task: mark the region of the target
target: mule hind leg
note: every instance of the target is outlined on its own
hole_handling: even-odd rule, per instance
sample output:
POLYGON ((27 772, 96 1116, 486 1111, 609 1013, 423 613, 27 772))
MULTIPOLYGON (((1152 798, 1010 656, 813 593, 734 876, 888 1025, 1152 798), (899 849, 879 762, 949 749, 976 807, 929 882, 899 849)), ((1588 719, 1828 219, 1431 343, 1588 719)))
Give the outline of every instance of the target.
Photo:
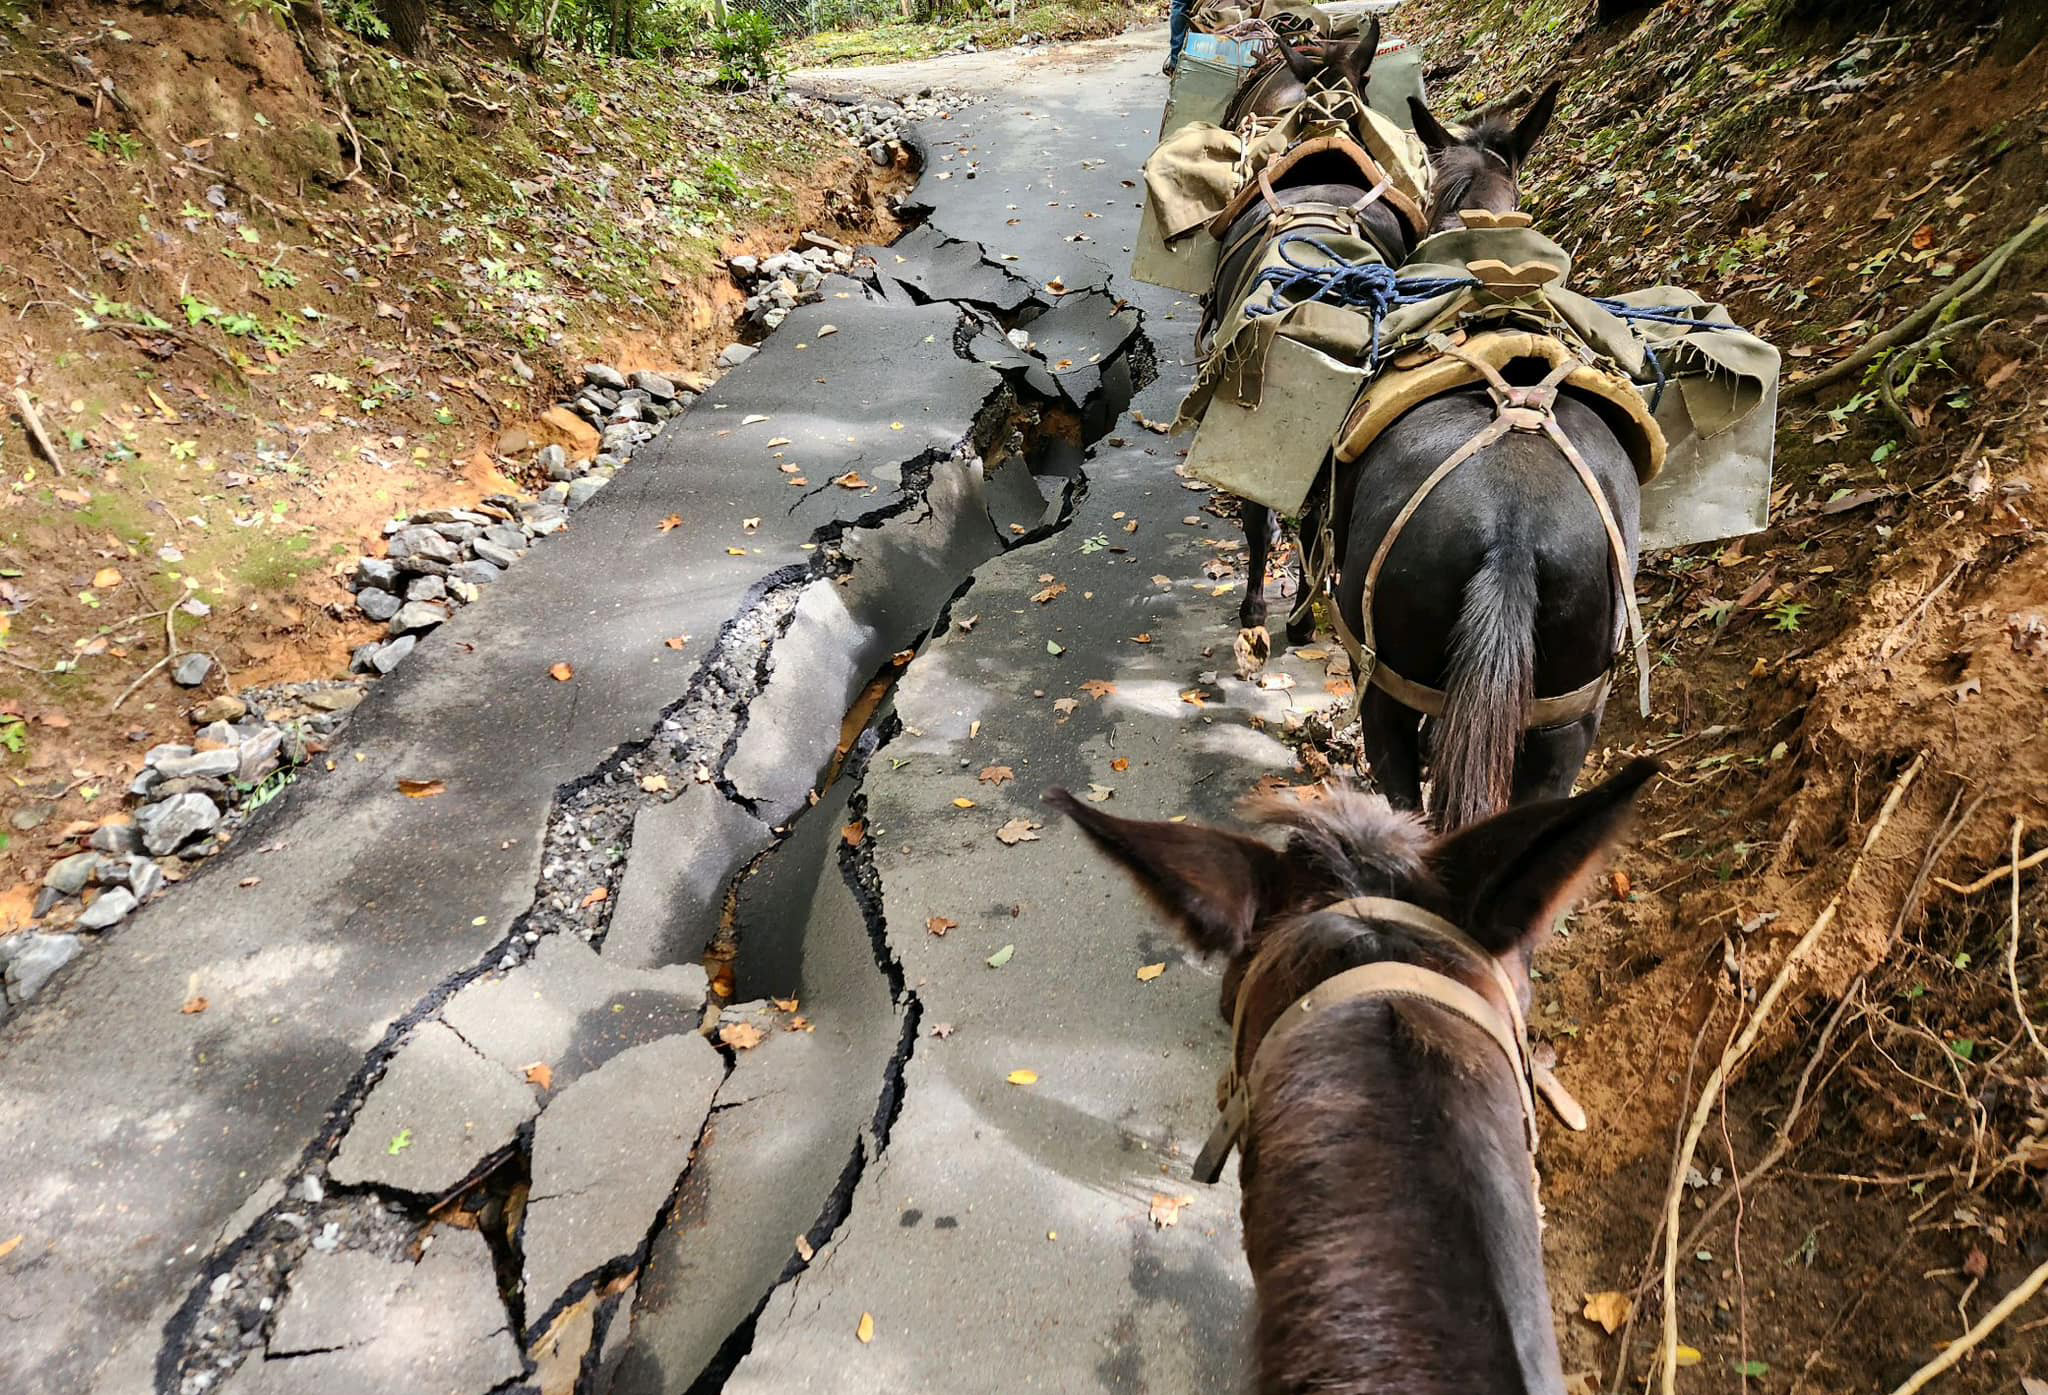
POLYGON ((1511 803, 1518 805, 1537 800, 1568 797, 1589 752, 1600 721, 1598 709, 1580 720, 1555 727, 1526 731, 1517 756, 1511 803))
POLYGON ((1361 709, 1361 744, 1375 785, 1394 807, 1414 812, 1422 812, 1420 714, 1400 704, 1377 687, 1367 687, 1361 709))

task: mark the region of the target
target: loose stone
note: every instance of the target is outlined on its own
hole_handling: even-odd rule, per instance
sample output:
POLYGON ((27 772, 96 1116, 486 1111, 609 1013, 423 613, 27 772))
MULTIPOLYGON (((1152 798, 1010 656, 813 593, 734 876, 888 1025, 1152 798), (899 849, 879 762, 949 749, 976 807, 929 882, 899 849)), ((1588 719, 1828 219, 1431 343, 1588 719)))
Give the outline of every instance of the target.
POLYGON ((444 599, 447 593, 446 583, 440 576, 424 575, 413 578, 406 587, 405 596, 408 601, 431 601, 444 599))
POLYGON ((223 694, 195 707, 189 714, 191 720, 200 725, 222 720, 235 721, 246 715, 249 709, 247 703, 234 695, 223 694))
POLYGON ((366 587, 357 593, 356 601, 359 611, 368 619, 379 622, 388 621, 400 608, 403 603, 398 596, 389 591, 366 587))
POLYGON ((627 384, 626 378, 613 367, 600 363, 585 364, 583 371, 587 382, 594 386, 616 390, 625 388, 627 384))
POLYGON ((469 585, 473 587, 490 584, 502 576, 502 570, 488 561, 476 560, 457 564, 451 571, 449 580, 452 586, 469 585))
MULTIPOLYGON (((470 545, 478 560, 500 571, 511 567, 518 559, 518 553, 487 538, 479 538, 470 545)), ((569 490, 572 496, 576 487, 572 485, 569 490)))
POLYGON ((579 506, 592 498, 609 482, 601 477, 588 476, 578 480, 570 486, 566 502, 572 507, 579 506))
POLYGON ((758 353, 758 349, 751 346, 736 343, 726 347, 719 355, 717 361, 721 367, 731 368, 746 362, 758 353))
POLYGON ((180 657, 171 667, 171 676, 176 684, 186 687, 196 687, 205 682, 213 667, 213 662, 208 655, 201 653, 189 653, 180 657))
POLYGON ((82 930, 95 931, 107 929, 126 917, 139 904, 134 894, 127 887, 113 886, 96 898, 80 917, 77 923, 82 930))
POLYGON ((188 756, 167 758, 157 764, 158 771, 167 780, 233 775, 239 766, 241 757, 233 746, 220 749, 196 752, 188 756))
POLYGON ((362 557, 356 565, 355 580, 358 587, 375 587, 388 590, 395 588, 398 583, 398 570, 394 563, 384 558, 362 557))
POLYGON ((661 374, 643 370, 631 374, 631 381, 634 387, 643 391, 656 400, 666 402, 674 399, 677 393, 676 386, 672 380, 661 374))
POLYGON ((145 806, 136 813, 136 821, 146 848, 153 854, 161 856, 175 852, 189 841, 215 828, 220 822, 220 812, 210 799, 198 793, 181 793, 161 802, 145 806))
POLYGON ((407 636, 435 628, 448 618, 448 613, 443 606, 427 602, 407 602, 389 620, 387 630, 394 636, 407 636))
POLYGON ((17 1003, 25 1002, 35 996, 54 974, 79 954, 80 946, 77 935, 36 933, 9 937, 14 943, 10 948, 5 970, 5 981, 9 996, 17 1003))
POLYGON ((542 449, 536 457, 536 465, 550 481, 570 478, 573 473, 566 450, 560 444, 550 444, 542 449))

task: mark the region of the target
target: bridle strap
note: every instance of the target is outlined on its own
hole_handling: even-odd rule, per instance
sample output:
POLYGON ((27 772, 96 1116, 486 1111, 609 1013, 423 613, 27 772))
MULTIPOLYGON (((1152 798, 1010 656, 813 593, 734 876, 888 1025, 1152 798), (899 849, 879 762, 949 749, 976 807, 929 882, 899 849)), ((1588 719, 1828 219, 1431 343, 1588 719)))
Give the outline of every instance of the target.
POLYGON ((1193 1178, 1206 1184, 1216 1181, 1230 1152, 1242 1142, 1259 1079, 1276 1057, 1274 1045, 1322 1011, 1343 1002, 1376 997, 1403 998, 1431 1003, 1478 1026, 1501 1051, 1515 1080, 1524 1123, 1524 1142, 1531 1159, 1532 1187, 1537 1144, 1536 1077, 1518 994, 1503 967, 1450 921, 1410 902, 1384 897, 1357 897, 1323 908, 1324 913, 1399 924, 1489 976, 1502 995, 1499 1007, 1474 988, 1438 970, 1397 961, 1379 961, 1342 971, 1301 995, 1269 1025, 1248 1068, 1240 1072, 1238 1062, 1243 1040, 1244 1014, 1258 970, 1256 963, 1240 984, 1233 1011, 1230 1065, 1220 1084, 1218 1119, 1195 1162, 1193 1178))

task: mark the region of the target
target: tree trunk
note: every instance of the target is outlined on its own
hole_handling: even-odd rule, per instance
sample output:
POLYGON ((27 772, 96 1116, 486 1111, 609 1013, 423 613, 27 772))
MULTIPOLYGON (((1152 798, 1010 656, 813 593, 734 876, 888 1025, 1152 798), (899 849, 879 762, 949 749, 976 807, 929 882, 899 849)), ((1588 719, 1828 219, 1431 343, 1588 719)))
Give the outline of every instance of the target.
POLYGON ((339 62, 321 0, 293 0, 291 7, 291 27, 301 52, 323 89, 331 93, 339 62))
POLYGON ((407 55, 417 55, 428 40, 428 14, 426 0, 378 0, 379 12, 390 31, 394 44, 407 55))

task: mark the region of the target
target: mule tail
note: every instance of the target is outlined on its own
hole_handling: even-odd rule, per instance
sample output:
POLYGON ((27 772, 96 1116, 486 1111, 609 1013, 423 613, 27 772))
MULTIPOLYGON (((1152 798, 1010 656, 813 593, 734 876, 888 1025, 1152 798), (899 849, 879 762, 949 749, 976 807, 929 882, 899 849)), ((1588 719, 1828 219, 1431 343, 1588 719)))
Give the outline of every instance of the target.
POLYGON ((1511 557, 1495 546, 1465 588, 1460 615, 1451 635, 1444 711, 1431 741, 1436 823, 1445 833, 1504 810, 1510 801, 1516 761, 1534 696, 1535 630, 1538 598, 1535 559, 1526 552, 1511 557))

